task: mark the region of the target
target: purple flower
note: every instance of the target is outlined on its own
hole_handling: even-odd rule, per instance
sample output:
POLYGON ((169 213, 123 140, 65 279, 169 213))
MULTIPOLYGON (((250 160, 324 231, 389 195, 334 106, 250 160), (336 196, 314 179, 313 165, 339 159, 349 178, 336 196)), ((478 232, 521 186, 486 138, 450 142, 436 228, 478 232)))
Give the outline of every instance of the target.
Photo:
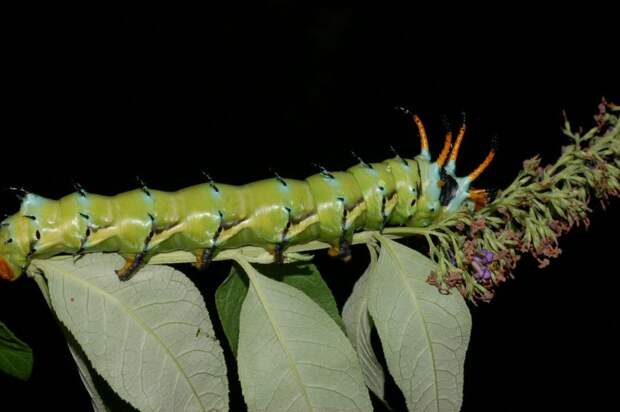
POLYGON ((488 267, 494 260, 495 254, 487 249, 480 249, 477 255, 473 257, 471 265, 475 268, 476 272, 474 275, 475 278, 479 280, 487 280, 491 278, 491 272, 488 267))
POLYGON ((473 262, 472 260, 472 266, 476 269, 476 273, 474 275, 475 278, 479 280, 481 279, 483 280, 487 280, 491 278, 491 273, 489 269, 481 262, 479 258, 475 257, 473 262))
POLYGON ((485 249, 481 249, 480 251, 480 255, 484 258, 485 263, 489 264, 493 262, 494 256, 495 256, 493 252, 490 251, 485 249))

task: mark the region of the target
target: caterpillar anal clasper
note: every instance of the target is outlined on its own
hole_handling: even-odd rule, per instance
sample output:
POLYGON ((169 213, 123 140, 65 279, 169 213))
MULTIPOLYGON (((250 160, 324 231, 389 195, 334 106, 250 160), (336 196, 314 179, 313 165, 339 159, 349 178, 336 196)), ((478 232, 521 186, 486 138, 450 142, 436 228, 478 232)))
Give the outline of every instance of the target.
POLYGON ((450 161, 444 166, 450 146, 448 138, 439 158, 433 163, 430 158, 423 125, 418 117, 414 116, 422 137, 422 152, 412 160, 397 156, 378 163, 360 163, 343 172, 322 171, 303 180, 272 178, 237 186, 209 182, 189 187, 176 192, 164 192, 145 187, 113 196, 106 196, 89 193, 81 189, 58 200, 52 200, 30 193, 24 195, 19 212, 4 220, 0 229, 0 277, 9 280, 18 278, 33 258, 45 258, 60 254, 81 254, 95 252, 115 252, 125 257, 127 263, 116 271, 122 280, 130 277, 155 254, 180 250, 191 251, 196 257, 196 266, 204 269, 219 251, 247 246, 259 246, 272 253, 276 262, 281 262, 286 247, 318 240, 332 245, 329 253, 348 260, 350 243, 355 232, 363 230, 381 230, 387 226, 427 226, 440 217, 457 211, 465 202, 478 206, 485 201, 485 191, 469 189, 470 184, 490 162, 494 154, 493 149, 482 165, 468 176, 458 178, 454 173, 454 164, 464 129, 462 125, 457 141, 450 154, 450 161))

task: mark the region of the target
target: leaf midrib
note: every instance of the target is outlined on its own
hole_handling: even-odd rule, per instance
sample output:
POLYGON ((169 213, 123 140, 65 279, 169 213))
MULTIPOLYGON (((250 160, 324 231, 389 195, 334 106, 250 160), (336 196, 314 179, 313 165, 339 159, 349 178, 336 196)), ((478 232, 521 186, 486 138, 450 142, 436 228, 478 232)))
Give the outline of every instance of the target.
POLYGON ((405 274, 406 272, 401 262, 396 253, 389 244, 390 240, 381 242, 383 247, 384 247, 397 263, 400 269, 399 273, 412 297, 415 306, 422 320, 424 335, 429 347, 429 352, 433 366, 432 370, 433 372, 433 378, 435 397, 435 402, 439 411, 439 400, 438 381, 436 369, 436 361, 432 344, 427 326, 425 317, 419 306, 418 299, 405 274))
POLYGON ((254 280, 255 272, 258 273, 249 263, 242 259, 237 260, 243 266, 251 281, 253 287, 256 292, 260 302, 264 308, 273 330, 285 353, 301 389, 305 400, 310 410, 315 410, 310 402, 309 396, 306 389, 293 357, 284 342, 284 340, 278 327, 269 310, 269 306, 264 296, 256 285, 257 282, 254 280))

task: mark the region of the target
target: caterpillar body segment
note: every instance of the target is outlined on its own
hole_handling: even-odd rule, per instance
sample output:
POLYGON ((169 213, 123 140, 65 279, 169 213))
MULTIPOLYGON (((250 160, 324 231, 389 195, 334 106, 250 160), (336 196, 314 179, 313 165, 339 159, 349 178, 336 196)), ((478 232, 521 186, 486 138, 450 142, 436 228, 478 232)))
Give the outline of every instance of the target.
MULTIPOLYGON (((17 279, 32 259, 49 257, 60 254, 80 255, 95 252, 115 252, 125 257, 127 263, 116 271, 121 280, 131 276, 155 254, 179 250, 191 251, 196 257, 196 267, 203 269, 221 250, 252 246, 262 247, 272 253, 276 262, 281 262, 287 246, 319 240, 331 245, 330 254, 348 260, 353 233, 363 230, 381 230, 387 226, 428 226, 445 214, 455 212, 465 203, 479 207, 486 199, 484 190, 468 190, 472 178, 454 176, 454 148, 450 155, 447 168, 442 167, 448 157, 449 143, 447 139, 438 162, 427 160, 428 148, 426 133, 422 133, 423 152, 411 160, 397 156, 379 163, 360 163, 343 172, 328 172, 324 170, 303 180, 285 179, 279 176, 239 186, 221 184, 211 181, 174 192, 165 192, 144 187, 113 196, 106 196, 89 193, 81 189, 58 200, 53 200, 29 193, 24 196, 19 212, 7 218, 0 227, 0 277, 9 280, 17 279)), ((475 170, 476 177, 490 161, 488 155, 483 165, 475 170)), ((423 132, 421 122, 416 115, 415 120, 423 132)))

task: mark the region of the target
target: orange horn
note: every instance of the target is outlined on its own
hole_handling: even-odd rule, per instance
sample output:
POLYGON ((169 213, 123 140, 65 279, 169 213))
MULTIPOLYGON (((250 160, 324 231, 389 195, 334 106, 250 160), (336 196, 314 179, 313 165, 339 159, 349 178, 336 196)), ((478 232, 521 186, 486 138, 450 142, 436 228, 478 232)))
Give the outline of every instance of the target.
POLYGON ((489 165, 493 159, 495 155, 495 150, 496 149, 492 148, 481 164, 472 172, 468 175, 470 182, 475 180, 489 165))
POLYGON ((452 162, 455 162, 457 158, 461 143, 464 136, 466 130, 466 126, 464 122, 459 130, 455 143, 450 154, 450 158, 448 159, 452 162))
POLYGON ((452 134, 449 130, 446 134, 443 148, 437 160, 438 167, 442 167, 445 163, 449 153, 452 141, 452 134))
POLYGON ((428 151, 429 147, 427 135, 423 124, 421 120, 417 114, 414 114, 413 118, 415 122, 419 132, 420 136, 421 150, 424 151, 428 151))

